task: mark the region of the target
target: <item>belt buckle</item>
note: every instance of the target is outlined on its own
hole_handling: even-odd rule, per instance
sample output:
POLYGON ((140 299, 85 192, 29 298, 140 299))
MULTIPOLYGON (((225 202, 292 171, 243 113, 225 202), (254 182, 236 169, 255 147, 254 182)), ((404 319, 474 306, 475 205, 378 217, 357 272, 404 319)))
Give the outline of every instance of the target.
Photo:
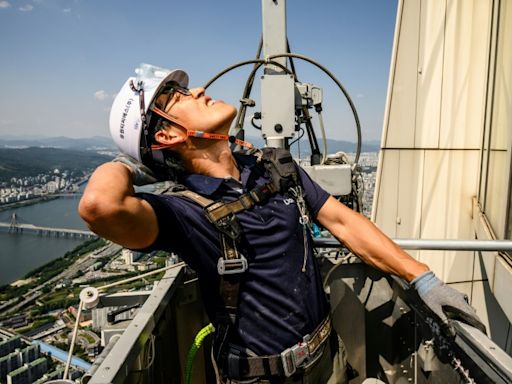
POLYGON ((288 377, 294 374, 299 366, 309 357, 309 352, 307 347, 307 343, 301 342, 285 350, 281 353, 281 357, 284 373, 286 377, 288 377))

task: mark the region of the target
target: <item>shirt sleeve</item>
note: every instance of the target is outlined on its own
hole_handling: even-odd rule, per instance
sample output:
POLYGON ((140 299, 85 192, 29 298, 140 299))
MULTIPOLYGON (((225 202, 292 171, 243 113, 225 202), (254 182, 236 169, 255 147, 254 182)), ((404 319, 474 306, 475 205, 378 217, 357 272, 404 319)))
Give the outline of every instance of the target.
POLYGON ((172 239, 183 239, 185 236, 185 231, 180 219, 179 208, 175 205, 173 200, 167 196, 156 195, 149 193, 136 193, 135 196, 148 202, 151 206, 156 214, 158 225, 158 235, 155 241, 150 246, 143 249, 137 249, 137 251, 148 253, 157 250, 161 250, 180 253, 180 242, 172 241, 172 239))
POLYGON ((297 168, 299 172, 299 176, 301 180, 302 186, 304 190, 305 200, 307 204, 311 214, 316 217, 319 211, 327 200, 329 198, 330 194, 321 187, 314 181, 311 178, 301 167, 297 165, 297 168))

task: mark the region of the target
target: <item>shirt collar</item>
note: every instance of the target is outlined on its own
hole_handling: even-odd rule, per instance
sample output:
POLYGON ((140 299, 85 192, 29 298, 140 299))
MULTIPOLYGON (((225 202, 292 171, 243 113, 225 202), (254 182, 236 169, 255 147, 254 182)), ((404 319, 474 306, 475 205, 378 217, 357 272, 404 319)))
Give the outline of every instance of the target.
MULTIPOLYGON (((186 187, 202 195, 211 195, 217 191, 222 184, 226 182, 226 178, 219 178, 207 176, 199 174, 185 174, 182 181, 186 187)), ((256 158, 253 156, 234 153, 234 157, 240 170, 242 185, 245 187, 251 172, 251 166, 256 163, 256 158)))

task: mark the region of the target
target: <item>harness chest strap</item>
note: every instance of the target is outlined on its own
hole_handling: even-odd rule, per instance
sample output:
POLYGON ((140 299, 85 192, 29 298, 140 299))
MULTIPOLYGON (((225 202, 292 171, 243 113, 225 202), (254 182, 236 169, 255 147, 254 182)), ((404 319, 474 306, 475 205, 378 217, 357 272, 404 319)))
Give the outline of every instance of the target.
POLYGON ((272 183, 268 183, 257 187, 256 187, 247 193, 243 194, 236 200, 229 202, 219 202, 208 205, 210 206, 205 206, 205 212, 209 220, 213 223, 218 222, 226 217, 243 211, 251 208, 255 205, 266 201, 269 197, 278 192, 272 183))
MULTIPOLYGON (((242 195, 237 199, 231 202, 218 202, 206 206, 202 204, 205 208, 205 212, 209 220, 214 224, 218 223, 225 218, 264 202, 277 192, 287 192, 299 185, 299 180, 294 161, 288 150, 280 148, 269 148, 268 147, 257 151, 256 155, 260 163, 261 161, 265 168, 270 175, 270 182, 255 187, 250 191, 242 195)), ((194 200, 200 204, 200 201, 194 200)))

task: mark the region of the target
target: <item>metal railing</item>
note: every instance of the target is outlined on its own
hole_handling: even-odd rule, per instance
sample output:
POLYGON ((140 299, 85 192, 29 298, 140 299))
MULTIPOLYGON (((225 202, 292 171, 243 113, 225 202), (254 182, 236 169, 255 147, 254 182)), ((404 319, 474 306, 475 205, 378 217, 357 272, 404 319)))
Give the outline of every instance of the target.
MULTIPOLYGON (((458 240, 436 239, 393 239, 394 242, 404 249, 409 250, 439 250, 472 251, 512 251, 512 241, 508 240, 458 240)), ((339 241, 333 238, 318 238, 314 240, 314 246, 324 248, 335 248, 344 246, 339 241)))
MULTIPOLYGON (((183 270, 166 273, 159 286, 157 291, 153 292, 143 306, 138 315, 115 344, 110 352, 102 356, 101 363, 95 364, 85 381, 91 384, 129 383, 135 377, 143 382, 151 382, 151 375, 145 378, 146 366, 137 367, 137 363, 144 354, 144 346, 164 323, 163 327, 178 327, 170 333, 176 332, 180 335, 185 332, 173 321, 169 323, 163 320, 167 317, 162 310, 170 305, 179 305, 173 299, 179 286, 183 285, 183 270)), ((465 356, 461 366, 473 367, 468 376, 480 375, 477 382, 490 383, 508 383, 512 378, 512 360, 489 339, 478 331, 462 324, 456 323, 458 335, 454 345, 465 356)), ((490 251, 512 251, 512 241, 447 240, 394 239, 396 243, 404 249, 490 251)), ((347 278, 351 281, 364 281, 368 267, 362 263, 357 265, 343 265, 343 275, 333 277, 340 280, 347 278), (355 279, 360 274, 363 279, 355 279)), ((314 239, 315 246, 321 248, 337 248, 343 246, 336 239, 314 239)), ((391 278, 393 297, 403 296, 408 286, 400 284, 401 280, 391 278)), ((158 369, 172 370, 168 361, 178 358, 167 353, 164 358, 168 364, 158 369)), ((413 344, 407 361, 414 361, 416 354, 413 344)), ((167 373, 166 376, 179 377, 179 368, 167 373)), ((406 303, 414 308, 420 307, 422 303, 414 303, 408 298, 406 303)), ((177 340, 166 339, 166 344, 176 344, 177 340)), ((403 327, 406 323, 398 321, 397 326, 403 327)), ((426 324, 420 317, 416 317, 418 322, 426 324)), ((374 289, 376 293, 386 290, 374 289)))

